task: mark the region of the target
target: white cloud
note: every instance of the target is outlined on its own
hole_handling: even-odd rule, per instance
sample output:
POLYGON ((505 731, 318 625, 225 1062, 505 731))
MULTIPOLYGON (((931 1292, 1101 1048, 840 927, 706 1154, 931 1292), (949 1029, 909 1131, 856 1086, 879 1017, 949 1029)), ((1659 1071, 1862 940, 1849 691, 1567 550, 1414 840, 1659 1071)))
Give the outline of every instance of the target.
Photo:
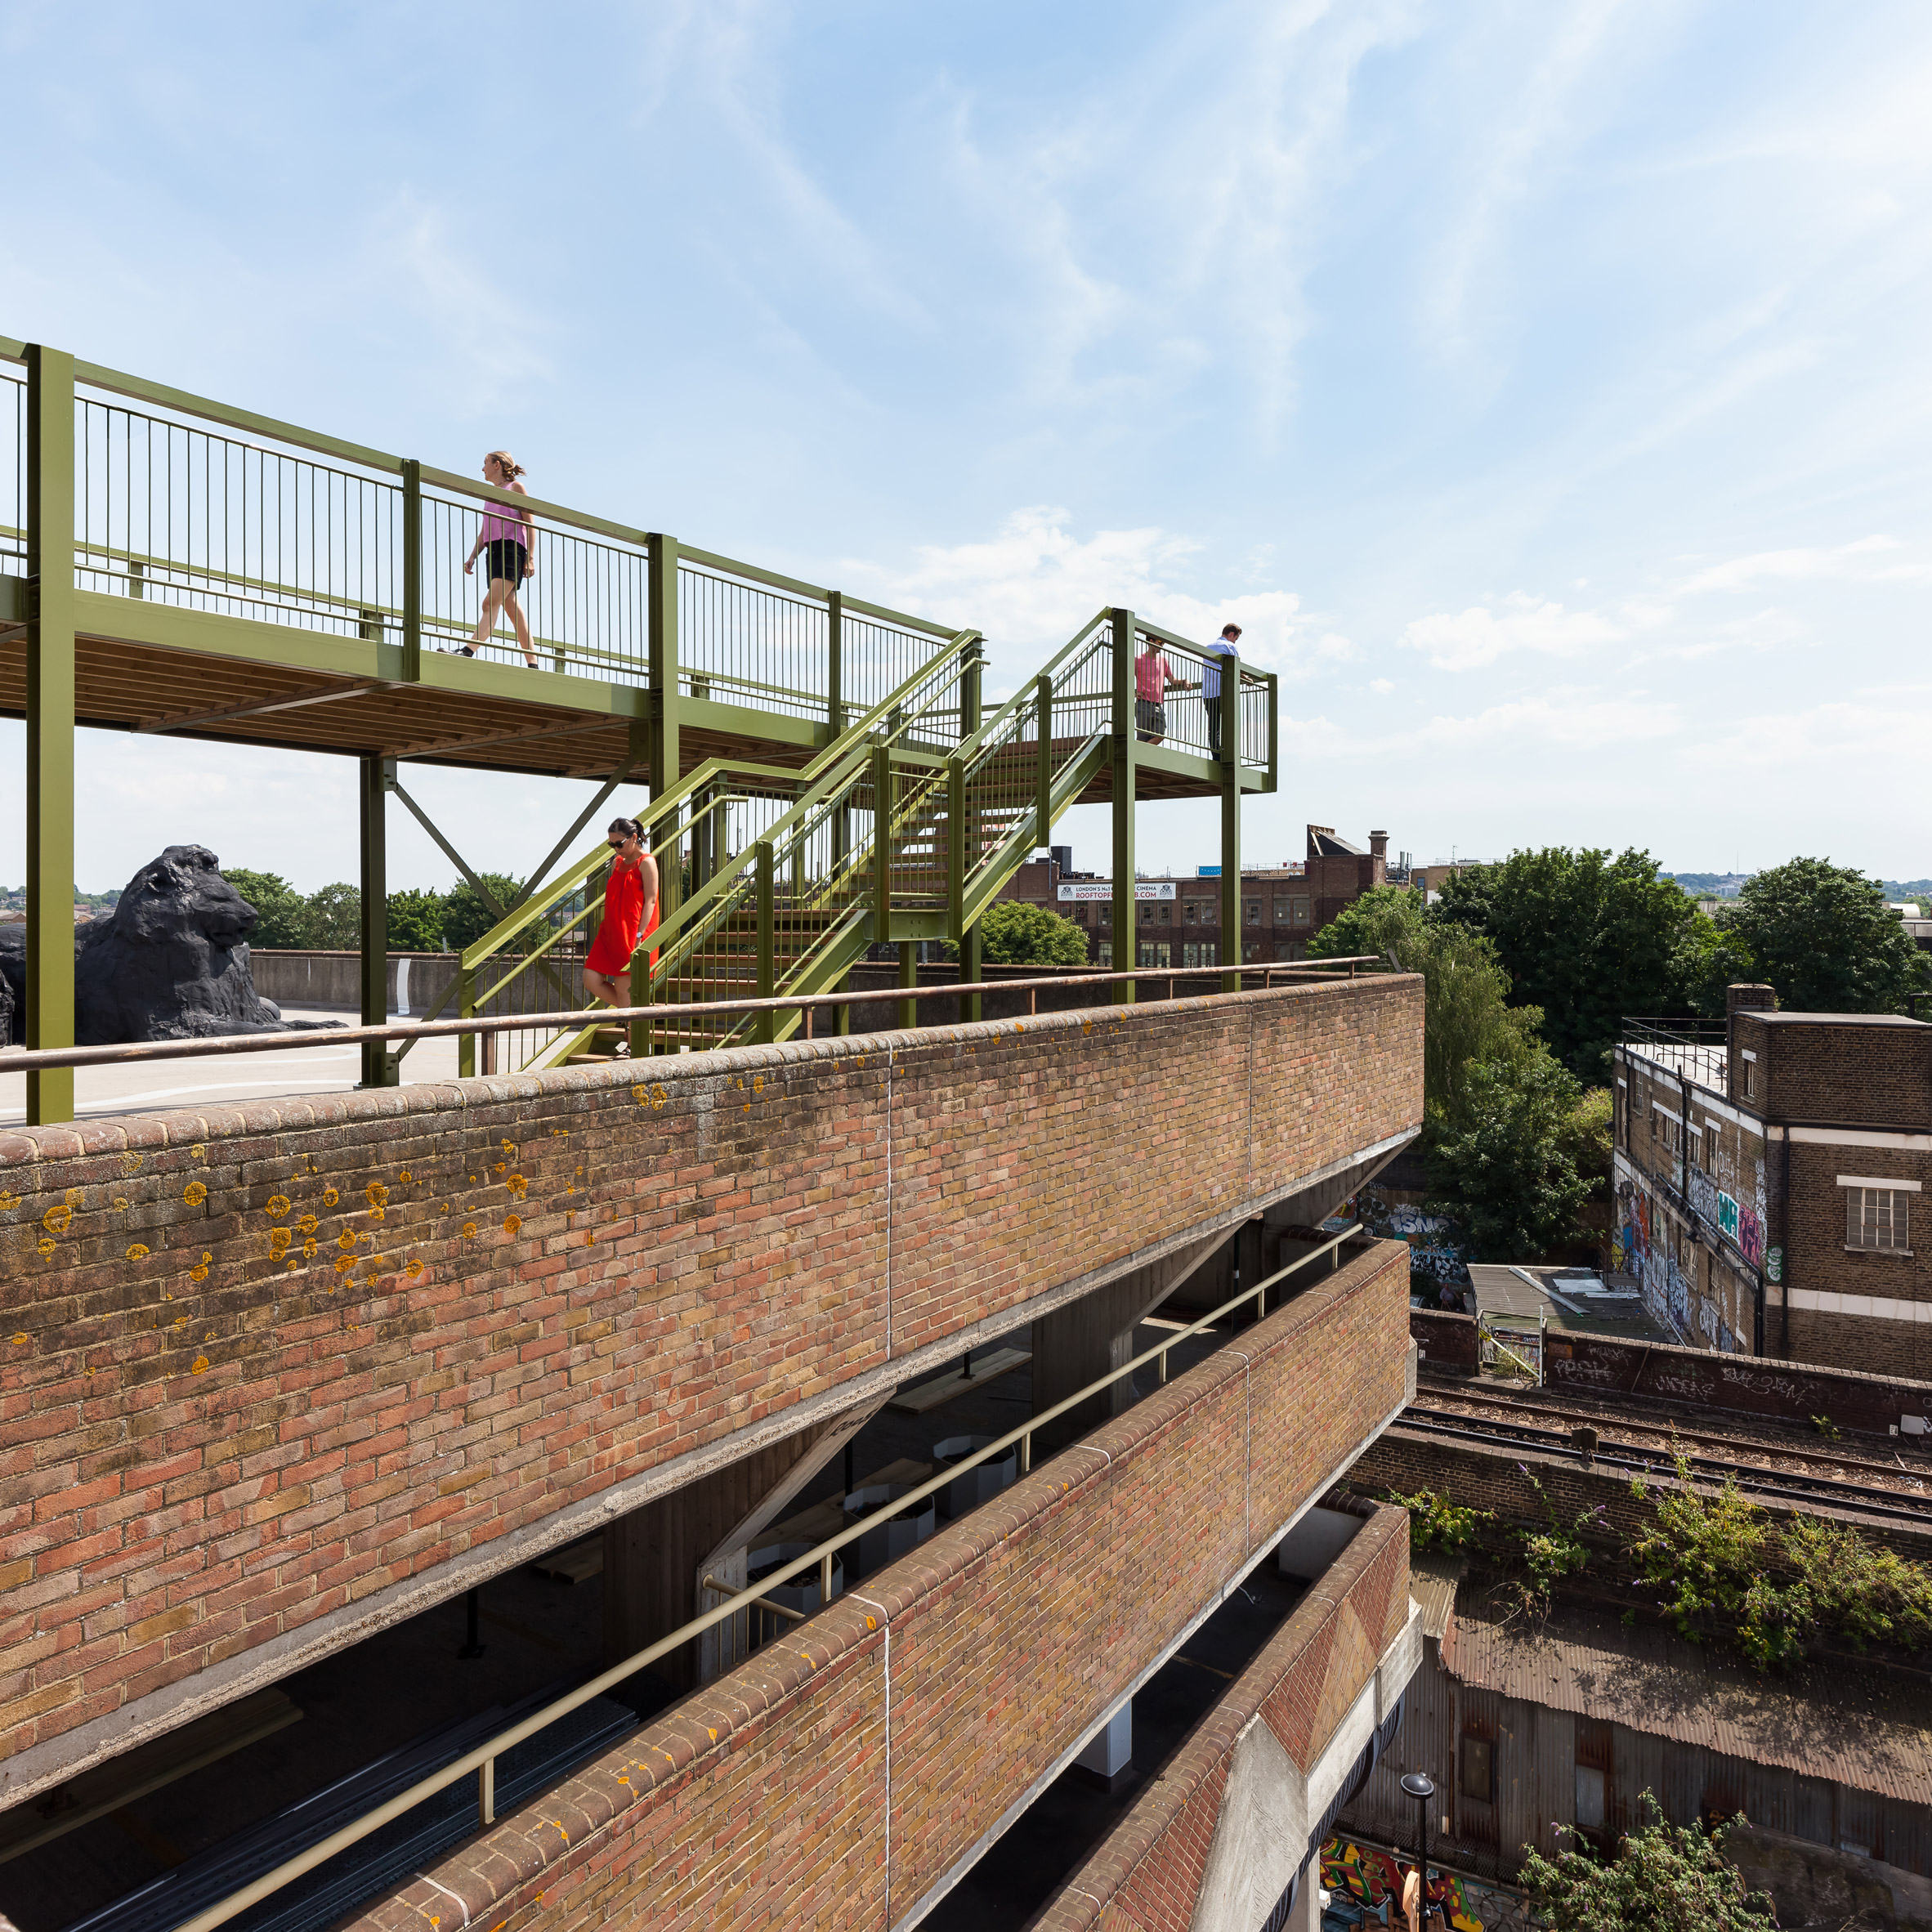
POLYGON ((1368 687, 1371 691, 1380 695, 1387 695, 1392 694, 1397 687, 1389 678, 1379 677, 1370 681, 1368 687))
POLYGON ((1618 642, 1628 634, 1626 628, 1595 611, 1570 611, 1559 603, 1518 593, 1501 601, 1500 608, 1474 606, 1458 614, 1438 613, 1410 622, 1399 641, 1404 647, 1424 651, 1438 669, 1460 671, 1487 666, 1507 653, 1526 651, 1562 656, 1578 655, 1598 646, 1618 642))
POLYGON ((1035 506, 1013 512, 991 539, 952 546, 922 548, 911 567, 899 571, 864 561, 845 561, 838 567, 845 580, 875 584, 883 602, 946 623, 975 624, 986 633, 1000 675, 1018 675, 1072 637, 1103 607, 1120 604, 1198 642, 1213 637, 1230 621, 1242 626, 1242 659, 1289 677, 1307 677, 1356 658, 1353 642, 1335 631, 1314 632, 1293 592, 1250 590, 1210 602, 1174 583, 1202 548, 1194 539, 1156 527, 1076 534, 1066 509, 1035 506))
POLYGON ((1751 553, 1702 570, 1683 585, 1684 595, 1743 589, 1767 579, 1800 582, 1828 580, 1871 583, 1921 580, 1932 575, 1932 565, 1914 558, 1886 561, 1908 547, 1896 537, 1876 534, 1834 547, 1799 548, 1751 553))

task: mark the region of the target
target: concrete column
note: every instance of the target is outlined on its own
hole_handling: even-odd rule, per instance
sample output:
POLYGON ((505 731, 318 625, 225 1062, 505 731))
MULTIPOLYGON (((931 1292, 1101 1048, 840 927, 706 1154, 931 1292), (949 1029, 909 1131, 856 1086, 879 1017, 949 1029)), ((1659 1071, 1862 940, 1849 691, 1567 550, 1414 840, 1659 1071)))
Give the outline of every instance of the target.
MULTIPOLYGON (((724 1585, 743 1586, 751 1545, 879 1410, 883 1397, 728 1465, 623 1517, 606 1527, 604 1580, 605 1661, 612 1665, 638 1652, 720 1600, 700 1587, 706 1573, 724 1585)), ((686 1644, 652 1666, 659 1675, 686 1689, 736 1662, 746 1648, 741 1617, 719 1626, 697 1644, 686 1644)))
POLYGON ((1133 1751, 1132 1698, 1128 1698, 1075 1760, 1076 1768, 1086 1773, 1089 1781, 1111 1791, 1131 1769, 1133 1751))
MULTIPOLYGON (((363 756, 359 762, 360 879, 360 1025, 381 1026, 387 1018, 387 972, 386 833, 387 798, 395 781, 396 760, 377 754, 363 756)), ((400 1081, 398 1066, 387 1042, 378 1040, 362 1043, 362 1088, 394 1086, 400 1081)))
POLYGON ((1299 1891, 1284 1926, 1284 1932, 1322 1932, 1322 1912, 1320 1901, 1320 1854, 1318 1847, 1301 1871, 1299 1891))
MULTIPOLYGON (((1039 1415, 1132 1358, 1134 1330, 1224 1237, 1216 1235, 1193 1242, 1161 1259, 1120 1277, 1031 1324, 1032 1413, 1039 1415)), ((1091 1398, 1040 1433, 1035 1445, 1035 1460, 1130 1406, 1133 1398, 1124 1378, 1103 1395, 1091 1398)))

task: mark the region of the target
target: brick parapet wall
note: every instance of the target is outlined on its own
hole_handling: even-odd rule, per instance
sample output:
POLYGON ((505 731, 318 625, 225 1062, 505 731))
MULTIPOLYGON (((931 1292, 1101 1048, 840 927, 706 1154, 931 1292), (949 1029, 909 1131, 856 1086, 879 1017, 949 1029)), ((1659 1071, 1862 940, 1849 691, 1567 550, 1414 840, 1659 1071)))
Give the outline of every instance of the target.
MULTIPOLYGON (((1606 1399, 1659 1400, 1702 1411, 1806 1425, 1822 1415, 1841 1430, 1890 1438, 1905 1415, 1932 1416, 1932 1381, 1630 1340, 1577 1331, 1551 1330, 1546 1338, 1545 1374, 1548 1389, 1606 1399)), ((1445 1312, 1414 1310, 1411 1317, 1411 1334, 1422 1350, 1424 1374, 1476 1369, 1476 1322, 1473 1317, 1445 1312)))
POLYGON ((38 1129, 0 1134, 0 1752, 9 1757, 88 1725, 96 1755, 138 1740, 117 1714, 133 1702, 270 1644, 276 1675, 304 1630, 328 1622, 331 1644, 365 1632, 342 1617, 405 1615, 450 1559, 500 1546, 504 1564, 584 1527, 568 1511, 624 1505, 928 1364, 919 1357, 1018 1324, 1044 1305, 1414 1125, 1420 1115, 1420 982, 1393 978, 1003 1022, 38 1129), (1130 1187, 1152 1146, 1188 1148, 1156 1189, 1130 1187))
POLYGON ((993 1829, 1018 1796, 1039 1783, 1279 1536, 1296 1509, 1325 1490, 1404 1398, 1407 1250, 1384 1242, 1279 1310, 767 1648, 352 1921, 356 1932, 419 1932, 432 1915, 511 1932, 526 1927, 784 1928, 897 1923, 993 1829), (1318 1370, 1324 1400, 1305 1401, 1318 1370))
POLYGON ((1304 1776, 1404 1626, 1409 1610, 1408 1522, 1405 1511, 1380 1505, 1247 1668, 1192 1731, 1152 1786, 1032 1922, 1028 1932, 1188 1932, 1202 1885, 1237 1745, 1253 1720, 1261 1716, 1304 1776), (1338 1630, 1350 1617, 1366 1634, 1366 1648, 1337 1642, 1338 1630))

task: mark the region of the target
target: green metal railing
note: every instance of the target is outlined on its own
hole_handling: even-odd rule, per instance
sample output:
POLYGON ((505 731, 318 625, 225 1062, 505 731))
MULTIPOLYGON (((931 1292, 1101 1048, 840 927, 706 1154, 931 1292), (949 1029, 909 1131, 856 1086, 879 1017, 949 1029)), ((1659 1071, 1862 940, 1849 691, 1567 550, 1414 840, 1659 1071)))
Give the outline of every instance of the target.
MULTIPOLYGON (((472 639, 488 588, 488 552, 464 570, 489 512, 528 513, 532 571, 517 588, 539 668, 610 682, 649 683, 649 564, 660 536, 554 502, 493 490, 483 482, 82 362, 74 398, 75 570, 78 588, 400 646, 403 681, 418 676, 422 651, 456 651, 472 639)), ((927 661, 956 630, 704 551, 678 550, 678 674, 682 695, 841 727, 927 661)), ((26 383, 11 369, 0 369, 0 436, 11 439, 0 462, 0 562, 25 557, 26 383)), ((508 616, 474 650, 489 660, 523 662, 508 616)), ((0 362, 18 363, 25 345, 0 337, 0 362)))

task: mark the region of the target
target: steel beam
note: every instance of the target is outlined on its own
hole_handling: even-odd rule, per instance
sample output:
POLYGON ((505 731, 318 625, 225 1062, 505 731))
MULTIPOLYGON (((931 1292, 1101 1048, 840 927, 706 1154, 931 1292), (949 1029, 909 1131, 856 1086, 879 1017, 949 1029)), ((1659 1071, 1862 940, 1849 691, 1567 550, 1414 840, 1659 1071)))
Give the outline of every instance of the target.
MULTIPOLYGON (((378 755, 364 755, 358 761, 360 841, 360 1013, 363 1026, 380 1026, 387 1021, 386 803, 395 775, 395 760, 378 755)), ((384 1040, 362 1044, 362 1088, 397 1085, 400 1077, 398 1062, 384 1040)))
MULTIPOLYGON (((651 768, 650 781, 654 803, 677 787, 681 777, 678 610, 678 545, 674 537, 655 533, 651 536, 647 584, 649 673, 651 686, 646 740, 651 768)), ((660 863, 660 922, 669 918, 681 903, 682 870, 675 847, 669 863, 660 863)))
POLYGON ((1232 703, 1223 698, 1223 711, 1232 709, 1232 723, 1224 720, 1222 738, 1220 812, 1220 853, 1222 870, 1219 895, 1222 928, 1222 991, 1232 991, 1239 990, 1243 938, 1240 839, 1240 751, 1238 669, 1223 661, 1223 691, 1234 690, 1232 703))
MULTIPOLYGON (((1138 739, 1135 711, 1136 686, 1134 612, 1118 606, 1111 612, 1113 650, 1111 787, 1113 963, 1117 969, 1129 969, 1138 965, 1138 932, 1135 882, 1134 796, 1136 788, 1138 739)), ((1112 991, 1115 1003, 1130 1004, 1134 1001, 1135 982, 1117 982, 1112 991)))
POLYGON ((308 688, 278 696, 244 700, 213 710, 192 713, 170 714, 141 722, 135 728, 138 736, 198 727, 212 723, 333 703, 388 688, 382 680, 367 680, 345 688, 338 683, 308 688))
MULTIPOLYGON (((74 1044, 74 848, 76 685, 74 536, 74 364, 69 354, 34 344, 27 347, 28 413, 27 975, 26 1043, 30 1049, 55 1049, 74 1044)), ((29 1071, 25 1116, 31 1125, 73 1119, 74 1076, 70 1067, 29 1071)))

